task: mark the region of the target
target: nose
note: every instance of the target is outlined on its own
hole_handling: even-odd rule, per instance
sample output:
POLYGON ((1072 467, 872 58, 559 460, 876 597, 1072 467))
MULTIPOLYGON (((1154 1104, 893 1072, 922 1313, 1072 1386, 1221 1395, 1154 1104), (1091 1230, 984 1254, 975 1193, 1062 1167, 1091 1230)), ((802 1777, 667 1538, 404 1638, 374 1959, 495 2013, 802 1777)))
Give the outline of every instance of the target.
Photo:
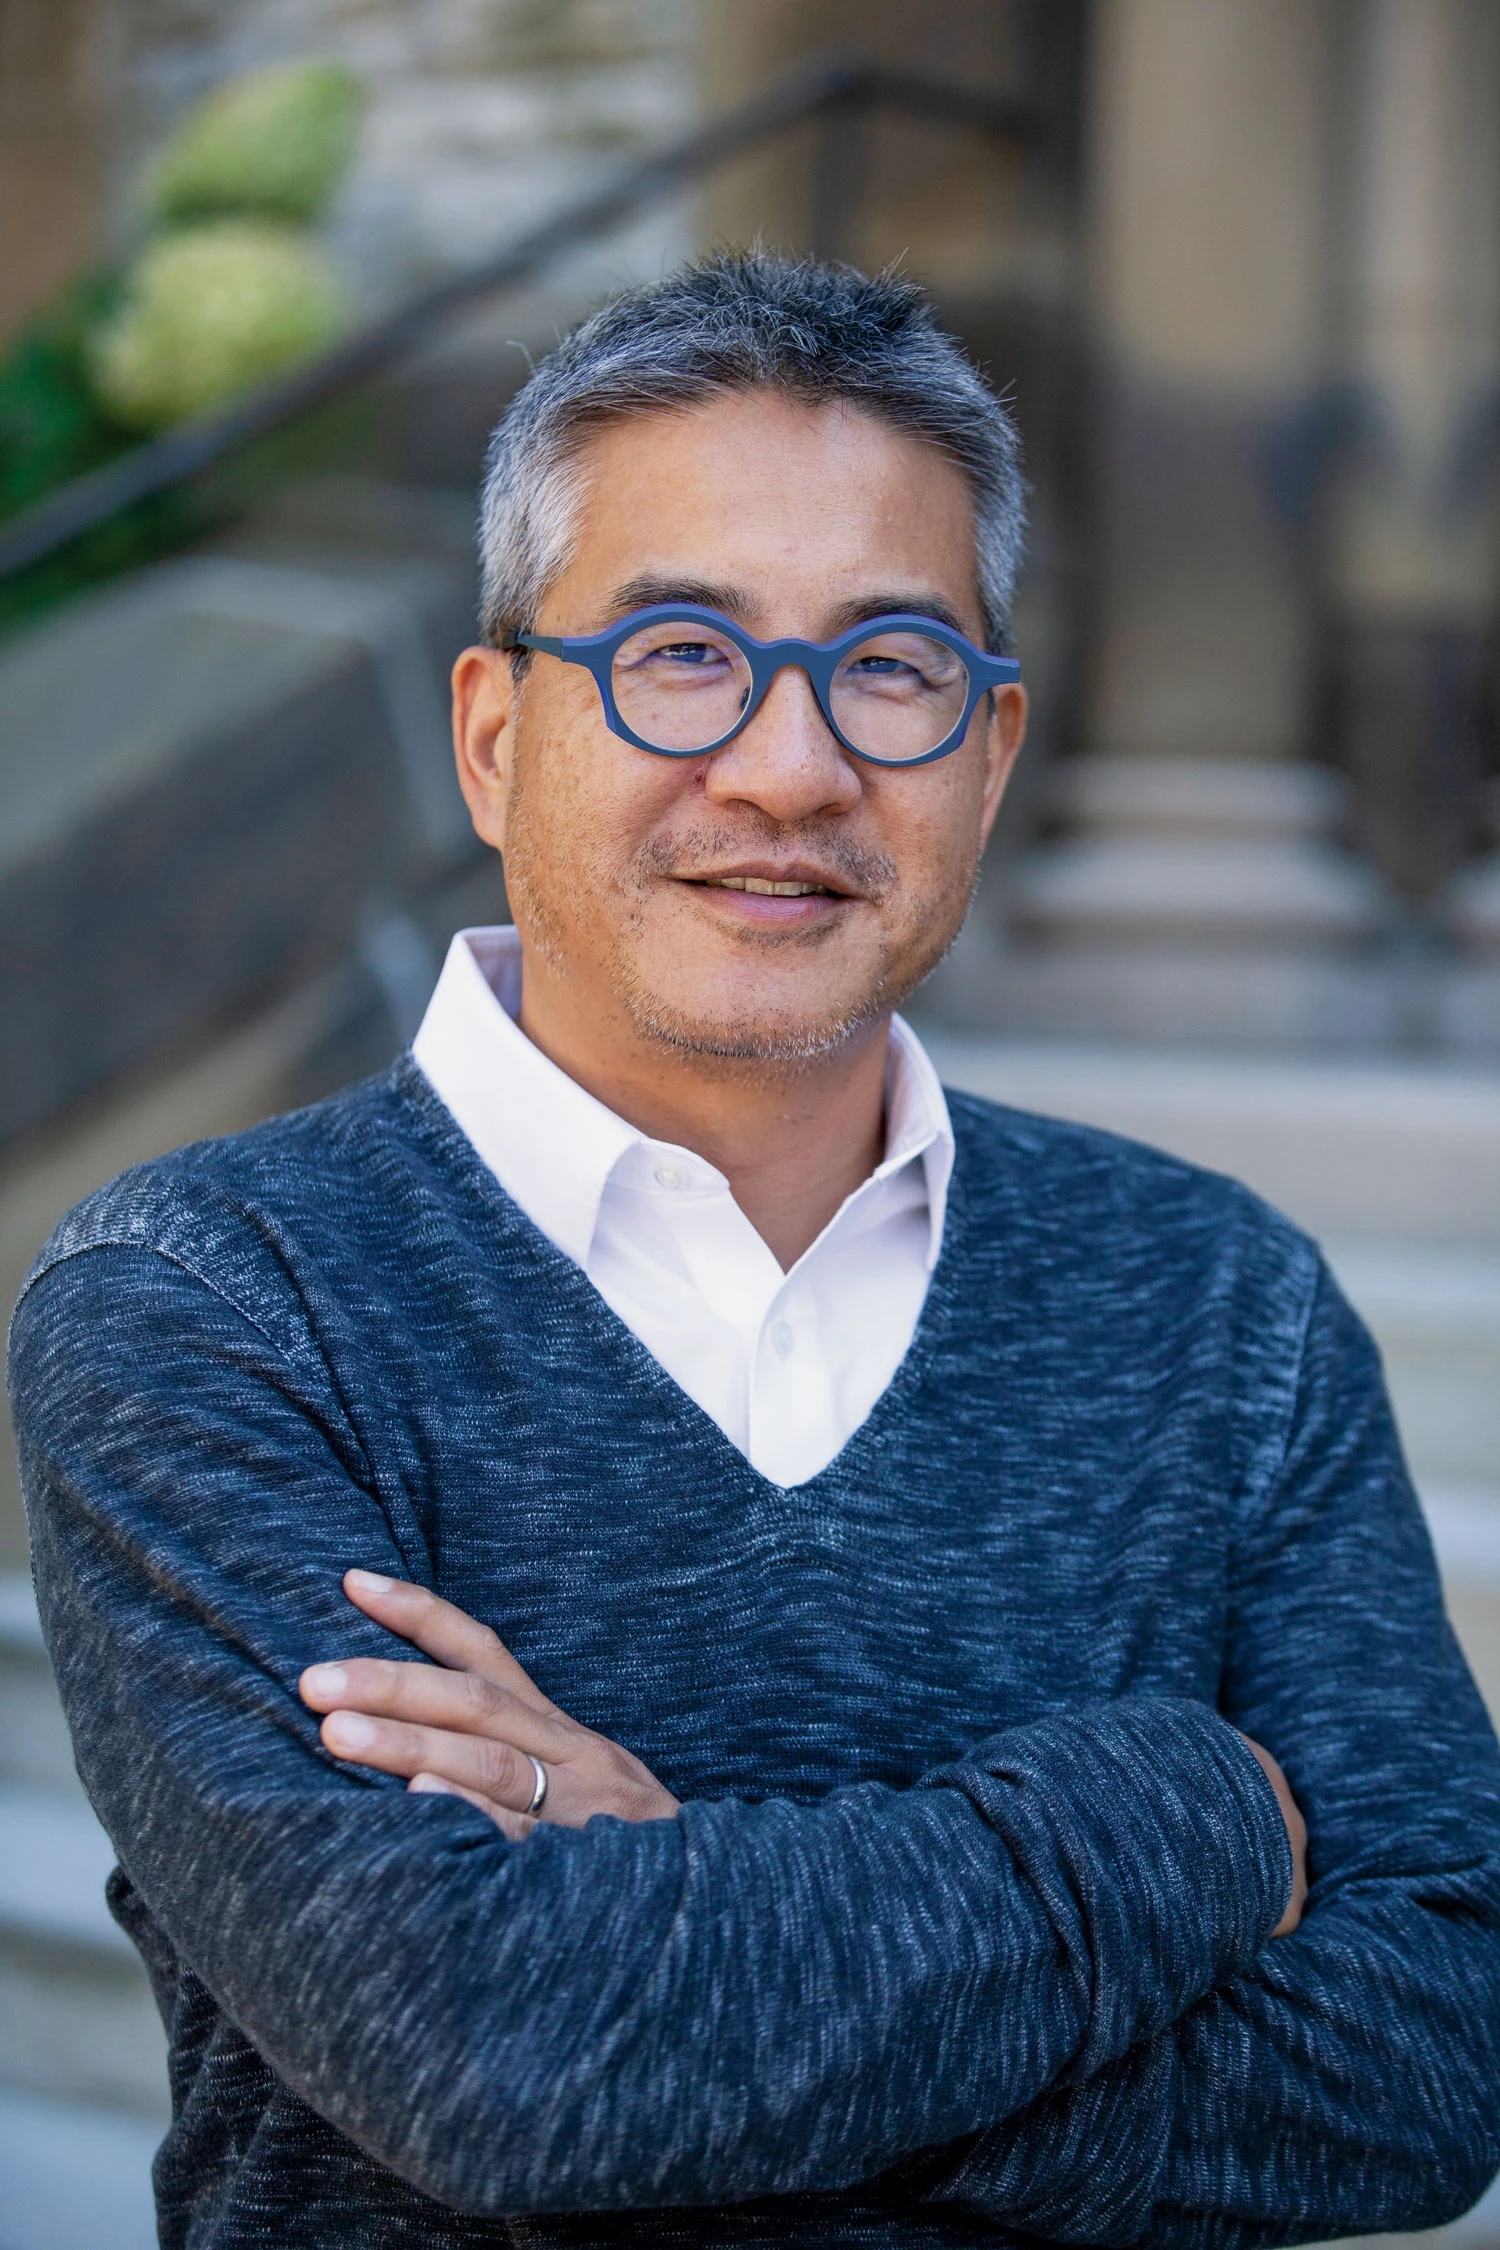
POLYGON ((707 796, 716 803, 747 802, 778 822, 793 823, 823 813, 851 810, 862 794, 864 782, 828 726, 806 674, 794 665, 779 670, 753 718, 727 746, 709 759, 705 783, 707 796))

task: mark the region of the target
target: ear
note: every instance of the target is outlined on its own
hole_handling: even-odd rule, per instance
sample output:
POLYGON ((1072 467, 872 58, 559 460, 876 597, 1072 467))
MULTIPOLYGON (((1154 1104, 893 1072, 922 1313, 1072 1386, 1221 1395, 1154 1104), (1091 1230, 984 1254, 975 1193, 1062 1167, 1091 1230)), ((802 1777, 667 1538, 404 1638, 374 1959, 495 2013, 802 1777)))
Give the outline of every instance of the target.
POLYGON ((454 664, 452 675, 452 721, 458 779, 476 831, 481 839, 503 853, 514 744, 517 691, 510 656, 492 648, 476 646, 464 650, 454 664))
POLYGON ((1025 736, 1029 705, 1026 689, 1018 683, 1000 687, 992 692, 992 710, 984 738, 984 768, 981 828, 981 848, 988 840, 1006 788, 1025 736))

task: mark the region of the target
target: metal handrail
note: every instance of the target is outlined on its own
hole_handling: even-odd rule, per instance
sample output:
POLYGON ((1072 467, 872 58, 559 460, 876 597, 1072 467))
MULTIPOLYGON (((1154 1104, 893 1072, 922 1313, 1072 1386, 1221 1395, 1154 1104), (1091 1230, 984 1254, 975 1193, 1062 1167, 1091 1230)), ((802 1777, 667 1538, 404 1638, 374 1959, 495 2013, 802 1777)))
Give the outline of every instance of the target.
POLYGON ((697 176, 812 119, 881 109, 994 132, 1023 143, 1035 140, 1043 127, 1040 112, 1025 101, 850 59, 823 58, 791 74, 720 119, 667 144, 493 254, 437 283, 285 377, 225 410, 193 421, 60 488, 0 529, 0 583, 16 575, 149 496, 189 481, 252 442, 311 411, 403 358, 456 312, 533 276, 560 254, 612 229, 622 219, 697 176))

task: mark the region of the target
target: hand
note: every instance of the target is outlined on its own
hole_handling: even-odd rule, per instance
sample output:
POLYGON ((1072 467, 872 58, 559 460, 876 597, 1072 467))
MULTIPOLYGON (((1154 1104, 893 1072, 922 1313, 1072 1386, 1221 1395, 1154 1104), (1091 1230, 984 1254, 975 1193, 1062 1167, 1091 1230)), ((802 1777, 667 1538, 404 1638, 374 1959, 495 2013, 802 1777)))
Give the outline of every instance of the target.
POLYGON ((679 1803, 629 1751, 573 1721, 544 1696, 491 1630, 421 1587, 354 1569, 343 1578, 344 1593, 360 1610, 434 1659, 434 1664, 368 1659, 314 1665, 303 1673, 298 1687, 306 1704, 325 1715, 320 1732, 325 1745, 336 1757, 408 1778, 409 1790, 459 1794, 489 1815, 508 1837, 519 1842, 540 1820, 578 1827, 600 1812, 635 1822, 672 1817, 679 1803), (536 1819, 523 1812, 535 1793, 534 1755, 547 1772, 546 1798, 536 1819))
POLYGON ((1265 1772, 1276 1794, 1285 1823, 1293 1861, 1293 1880, 1291 1896, 1285 1912, 1271 1934, 1274 1938, 1290 1933, 1300 1924, 1307 1893, 1306 1860, 1307 1834, 1305 1822, 1282 1768, 1272 1754, 1252 1739, 1242 1734, 1242 1738, 1265 1772))

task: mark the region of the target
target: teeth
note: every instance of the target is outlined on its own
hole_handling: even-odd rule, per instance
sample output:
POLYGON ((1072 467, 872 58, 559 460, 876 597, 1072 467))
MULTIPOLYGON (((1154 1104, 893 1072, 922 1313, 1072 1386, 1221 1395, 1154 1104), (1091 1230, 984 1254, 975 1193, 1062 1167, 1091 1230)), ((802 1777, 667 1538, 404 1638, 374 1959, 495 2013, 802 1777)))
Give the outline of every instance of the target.
POLYGON ((786 897, 796 897, 822 894, 824 886, 800 882, 774 882, 757 878, 726 877, 717 879, 711 887, 720 887, 763 895, 786 897))

